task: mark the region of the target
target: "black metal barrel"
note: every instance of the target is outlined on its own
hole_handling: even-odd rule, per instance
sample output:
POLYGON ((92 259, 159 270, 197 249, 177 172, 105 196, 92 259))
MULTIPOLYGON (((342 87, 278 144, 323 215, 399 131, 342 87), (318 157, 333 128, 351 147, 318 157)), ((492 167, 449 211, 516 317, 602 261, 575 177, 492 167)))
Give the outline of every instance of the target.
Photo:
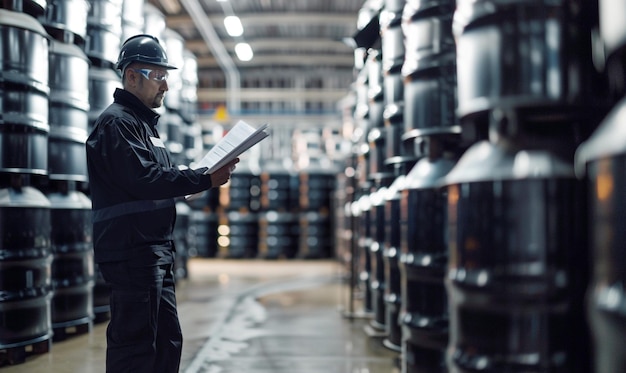
POLYGON ((51 226, 51 242, 53 255, 52 270, 52 283, 54 292, 52 299, 51 313, 52 327, 55 332, 55 339, 62 339, 65 334, 66 328, 81 325, 90 325, 94 317, 93 308, 93 297, 94 275, 91 212, 91 201, 82 193, 67 187, 67 183, 60 182, 56 191, 46 194, 50 202, 51 226))
MULTIPOLYGON (((402 350, 404 355, 403 368, 405 372, 435 373, 446 372, 445 353, 448 342, 448 303, 444 280, 448 257, 446 234, 447 217, 446 212, 446 191, 440 187, 441 179, 451 170, 455 163, 452 156, 443 154, 439 151, 431 151, 431 156, 420 159, 407 175, 403 185, 401 201, 401 254, 399 262, 401 277, 402 303, 399 317, 402 327, 402 350)), ((431 148, 441 145, 432 143, 431 148)))
POLYGON ((196 122, 198 115, 198 100, 197 91, 199 83, 198 72, 198 64, 196 56, 189 49, 184 49, 183 54, 184 63, 182 68, 181 75, 182 82, 180 102, 180 113, 184 120, 189 123, 193 123, 196 122))
POLYGON ((114 67, 120 50, 121 44, 124 40, 121 40, 122 36, 122 4, 123 0, 90 0, 90 5, 87 20, 87 39, 84 48, 86 54, 95 66, 110 68, 114 67))
POLYGON ((29 345, 51 339, 52 334, 51 321, 51 298, 52 294, 51 271, 52 256, 50 242, 51 228, 49 200, 38 190, 29 186, 21 185, 20 176, 15 175, 13 183, 7 183, 4 176, 0 193, 0 349, 5 349, 29 345))
POLYGON ((390 173, 388 176, 381 179, 376 182, 376 187, 372 189, 369 199, 370 203, 370 233, 371 241, 368 254, 370 258, 371 269, 370 273, 371 279, 370 283, 372 295, 372 303, 374 315, 370 324, 374 328, 382 332, 386 332, 386 307, 385 298, 387 283, 386 284, 384 261, 384 246, 386 229, 385 212, 385 205, 386 201, 385 196, 388 187, 393 180, 390 173))
POLYGON ((218 229, 218 244, 222 253, 221 256, 237 259, 246 258, 256 258, 259 253, 259 217, 258 213, 246 211, 241 212, 237 211, 228 211, 225 217, 220 222, 218 229))
POLYGON ((448 133, 457 132, 454 128, 457 123, 455 114, 456 104, 456 53, 454 40, 452 32, 452 19, 455 5, 455 1, 408 1, 404 8, 402 16, 402 27, 405 38, 405 58, 402 68, 402 73, 405 82, 404 89, 404 123, 405 133, 403 138, 408 139, 421 135, 448 133))
POLYGON ((95 121, 104 109, 110 105, 113 101, 113 95, 116 88, 121 88, 122 86, 120 76, 113 70, 109 68, 104 68, 96 66, 91 66, 89 70, 88 80, 89 88, 89 111, 88 115, 89 121, 89 131, 90 131, 95 121))
POLYGON ((469 148, 445 179, 448 193, 447 229, 449 255, 446 282, 450 311, 450 340, 447 352, 448 369, 451 373, 482 372, 559 372, 576 373, 591 372, 588 332, 584 311, 584 297, 588 276, 588 260, 585 192, 584 183, 574 177, 572 164, 569 159, 558 156, 553 146, 537 150, 513 146, 506 142, 485 142, 478 143, 469 148))
POLYGON ((48 119, 48 100, 50 89, 48 83, 49 73, 48 68, 49 40, 45 31, 39 22, 27 14, 0 9, 0 65, 2 73, 0 77, 0 171, 5 172, 47 175, 47 157, 49 128, 48 119))
POLYGON ((184 201, 178 201, 176 204, 176 219, 173 234, 176 250, 174 272, 176 278, 183 279, 188 277, 188 263, 190 248, 189 235, 190 237, 191 215, 191 209, 184 201))
POLYGON ((121 40, 124 41, 130 37, 139 34, 144 33, 145 20, 144 19, 144 8, 146 1, 144 0, 123 0, 122 11, 121 18, 122 16, 122 33, 121 40))
POLYGON ((218 255, 218 239, 219 213, 215 210, 192 210, 190 217, 189 238, 189 255, 192 257, 200 257, 213 258, 218 255))
POLYGON ((395 351, 401 351, 402 337, 402 332, 399 320, 401 301, 401 279, 399 266, 400 246, 401 242, 400 233, 400 201, 401 193, 400 191, 403 186, 406 175, 401 174, 394 180, 384 193, 385 239, 383 245, 383 258, 384 276, 386 284, 384 292, 386 337, 383 341, 384 346, 395 351))
POLYGON ((543 122, 561 120, 565 117, 575 120, 593 112, 592 108, 604 94, 603 81, 592 64, 591 51, 591 36, 598 23, 598 2, 582 0, 537 1, 533 0, 522 0, 513 2, 505 0, 457 0, 453 29, 457 46, 458 114, 464 126, 484 126, 479 130, 485 132, 489 110, 496 108, 518 110, 526 115, 526 121, 543 122))
POLYGON ((184 55, 184 45, 185 41, 179 33, 173 31, 172 29, 166 28, 161 35, 162 42, 167 52, 168 62, 174 66, 178 67, 177 69, 169 70, 168 82, 168 91, 164 99, 164 106, 168 109, 174 111, 179 111, 181 108, 181 101, 182 77, 181 72, 185 62, 184 55))
POLYGON ((39 18, 42 24, 50 34, 57 40, 84 46, 87 33, 87 17, 90 6, 88 0, 49 0, 45 9, 43 17, 39 18))
POLYGON ((591 138, 579 147, 577 163, 581 176, 586 174, 589 187, 588 197, 590 201, 589 224, 591 236, 590 245, 593 263, 593 269, 588 294, 588 318, 591 326, 594 348, 595 372, 602 373, 626 371, 626 293, 625 289, 626 283, 626 233, 622 227, 626 217, 626 199, 624 195, 626 188, 626 155, 624 123, 626 122, 626 99, 622 99, 606 118, 591 138))
POLYGON ((259 242, 258 243, 259 256, 266 259, 294 258, 298 255, 299 239, 299 217, 296 213, 272 211, 267 211, 258 213, 259 242))
MULTIPOLYGON (((225 206, 230 210, 242 210, 255 212, 261 210, 261 204, 262 194, 262 186, 263 182, 259 173, 253 170, 245 164, 238 164, 236 171, 232 174, 224 197, 225 201, 225 206)), ((268 199, 271 197, 268 195, 268 199)))
POLYGON ((85 147, 89 122, 88 114, 89 110, 89 60, 82 50, 78 46, 53 40, 50 47, 49 58, 49 75, 50 95, 49 118, 50 130, 48 148, 48 174, 50 179, 59 180, 88 181, 85 147))

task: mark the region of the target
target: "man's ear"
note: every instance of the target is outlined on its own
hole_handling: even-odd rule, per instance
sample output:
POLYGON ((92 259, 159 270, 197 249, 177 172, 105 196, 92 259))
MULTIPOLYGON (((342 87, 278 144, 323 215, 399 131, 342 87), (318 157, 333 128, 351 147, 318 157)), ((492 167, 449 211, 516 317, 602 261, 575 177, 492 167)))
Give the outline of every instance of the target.
POLYGON ((134 70, 131 68, 126 68, 124 72, 127 82, 131 83, 135 83, 136 78, 136 74, 134 70))

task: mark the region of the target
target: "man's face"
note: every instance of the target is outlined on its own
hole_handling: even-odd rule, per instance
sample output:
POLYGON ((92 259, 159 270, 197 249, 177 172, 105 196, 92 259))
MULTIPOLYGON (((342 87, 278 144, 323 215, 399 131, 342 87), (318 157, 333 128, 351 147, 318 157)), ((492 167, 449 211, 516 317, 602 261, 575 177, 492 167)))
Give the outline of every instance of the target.
POLYGON ((168 89, 167 79, 168 71, 155 65, 141 64, 129 66, 126 70, 127 89, 141 100, 148 108, 157 108, 162 106, 165 93, 168 89))

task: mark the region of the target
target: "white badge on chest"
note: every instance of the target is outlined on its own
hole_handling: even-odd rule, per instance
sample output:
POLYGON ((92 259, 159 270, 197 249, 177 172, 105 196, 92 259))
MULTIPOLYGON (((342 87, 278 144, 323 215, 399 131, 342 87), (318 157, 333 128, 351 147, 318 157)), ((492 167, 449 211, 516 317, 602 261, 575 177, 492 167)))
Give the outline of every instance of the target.
POLYGON ((154 137, 150 137, 150 139, 153 145, 157 147, 165 148, 165 146, 162 140, 159 138, 154 137))

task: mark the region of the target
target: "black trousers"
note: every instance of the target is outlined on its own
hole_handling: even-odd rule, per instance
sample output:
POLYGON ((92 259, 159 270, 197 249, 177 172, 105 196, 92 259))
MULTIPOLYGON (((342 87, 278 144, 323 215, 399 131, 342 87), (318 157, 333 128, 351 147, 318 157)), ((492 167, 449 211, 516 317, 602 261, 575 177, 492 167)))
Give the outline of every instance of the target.
POLYGON ((122 262, 100 263, 99 267, 104 279, 111 287, 110 305, 111 309, 111 318, 107 330, 106 372, 114 373, 130 372, 135 373, 143 372, 150 373, 162 372, 167 373, 176 373, 179 369, 182 347, 182 334, 177 313, 173 269, 174 257, 170 251, 148 252, 130 260, 122 262))

